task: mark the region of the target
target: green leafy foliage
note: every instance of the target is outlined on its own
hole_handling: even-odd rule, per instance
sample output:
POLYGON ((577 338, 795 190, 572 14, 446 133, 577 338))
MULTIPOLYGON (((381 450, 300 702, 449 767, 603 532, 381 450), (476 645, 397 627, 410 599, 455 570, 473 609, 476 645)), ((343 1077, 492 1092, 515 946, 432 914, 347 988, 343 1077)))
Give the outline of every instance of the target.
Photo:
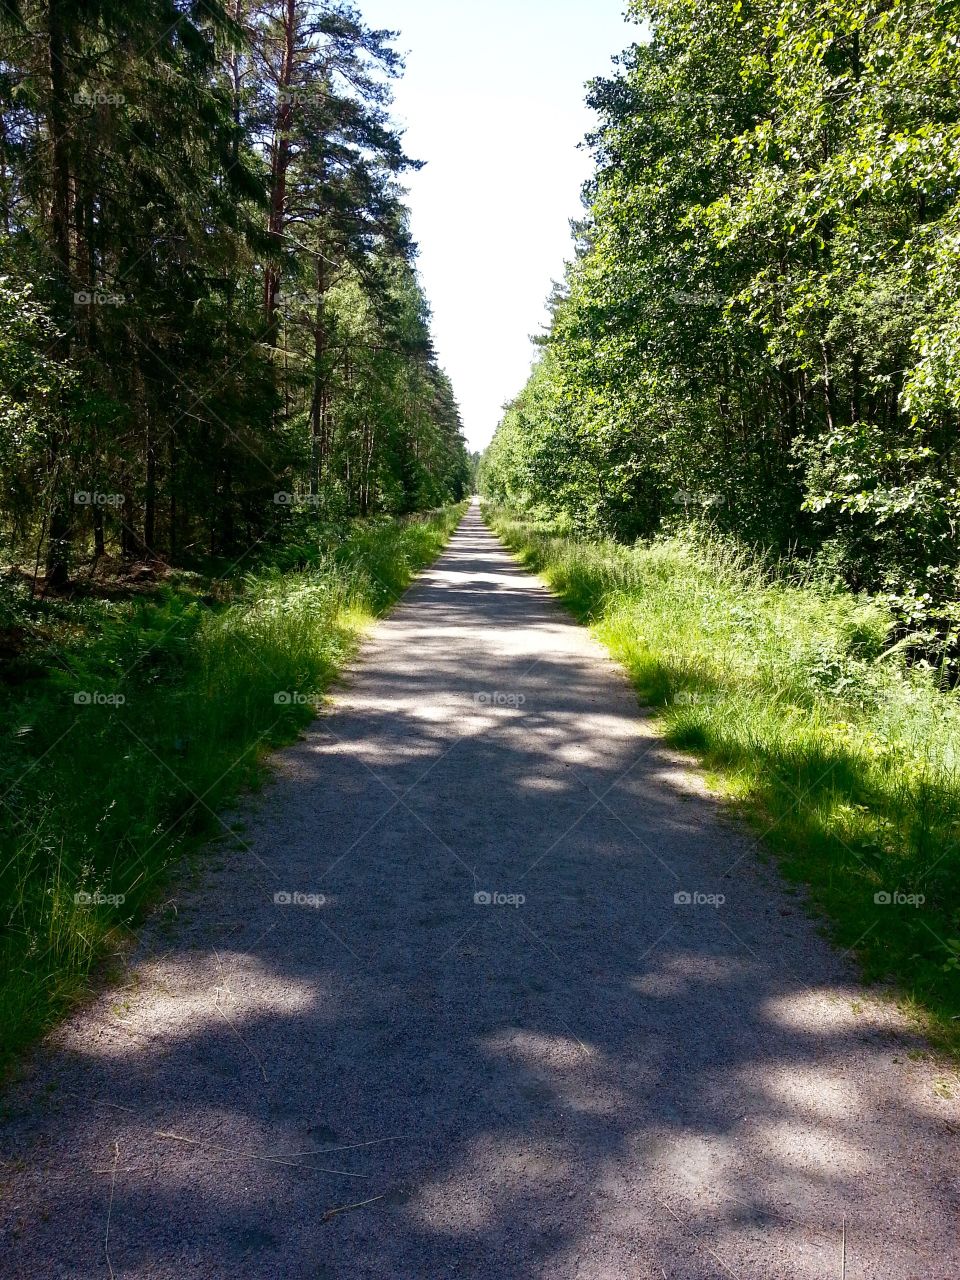
POLYGON ((960 697, 939 691, 935 672, 904 664, 902 651, 890 643, 895 621, 883 603, 838 587, 798 580, 790 565, 774 572, 732 540, 686 532, 630 547, 609 540, 585 541, 559 533, 555 522, 530 520, 496 507, 487 511, 494 529, 587 621, 631 674, 641 696, 658 710, 669 741, 699 756, 772 849, 788 878, 808 886, 809 901, 829 917, 836 941, 857 954, 868 979, 893 982, 942 1047, 960 1051, 960 990, 956 978, 956 936, 960 915, 960 697))
POLYGON ((83 990, 92 967, 107 953, 125 945, 145 911, 155 906, 171 865, 206 841, 234 841, 231 827, 218 816, 224 804, 259 777, 266 752, 292 739, 316 714, 323 692, 370 619, 392 605, 416 571, 435 558, 465 509, 460 505, 413 518, 328 527, 303 558, 302 568, 266 564, 220 579, 197 573, 173 575, 164 586, 118 598, 39 602, 8 581, 0 594, 0 642, 5 660, 0 688, 0 848, 0 1042, 7 1057, 36 1035, 83 990))
POLYGON ((182 563, 210 554, 234 559, 294 529, 293 508, 305 497, 317 520, 436 507, 464 495, 469 472, 457 405, 431 346, 428 307, 417 280, 399 177, 418 163, 406 156, 390 116, 390 82, 403 66, 386 33, 369 29, 354 9, 338 0, 246 0, 179 7, 168 0, 57 1, 28 0, 16 14, 0 15, 4 49, 0 75, 0 490, 0 531, 15 562, 40 561, 39 589, 64 590, 90 560, 182 563))
POLYGON ((853 586, 886 593, 906 628, 915 624, 922 601, 941 657, 952 629, 944 621, 958 595, 956 438, 960 405, 958 235, 960 169, 960 19, 954 9, 917 0, 880 4, 826 0, 658 0, 632 10, 650 25, 650 40, 625 51, 616 76, 592 84, 589 97, 601 120, 592 140, 596 166, 565 287, 555 298, 552 328, 530 383, 507 414, 482 469, 491 497, 566 516, 576 527, 626 540, 703 518, 753 545, 816 559, 853 586))

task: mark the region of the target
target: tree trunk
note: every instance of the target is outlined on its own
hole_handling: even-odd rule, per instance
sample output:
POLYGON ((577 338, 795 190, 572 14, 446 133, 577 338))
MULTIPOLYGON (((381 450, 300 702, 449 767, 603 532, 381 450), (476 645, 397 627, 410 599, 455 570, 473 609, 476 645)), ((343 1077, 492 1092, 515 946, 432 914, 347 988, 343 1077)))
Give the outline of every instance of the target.
POLYGON ((147 414, 146 435, 146 464, 145 487, 144 528, 144 543, 146 552, 150 558, 155 558, 156 506, 156 490, 157 468, 156 456, 149 410, 145 409, 147 414))
POLYGON ((105 554, 104 525, 102 509, 96 504, 93 511, 94 549, 94 553, 95 559, 102 558, 105 554))
POLYGON ((177 523, 178 519, 178 508, 176 498, 176 444, 173 431, 171 431, 168 452, 168 477, 169 501, 169 554, 171 562, 174 562, 179 550, 179 543, 177 523))
MULTIPOLYGON (((56 343, 57 354, 63 362, 70 358, 69 322, 71 290, 70 214, 70 183, 67 145, 68 123, 68 90, 65 59, 66 38, 61 0, 50 0, 48 15, 48 67, 50 82, 48 121, 52 155, 51 190, 51 236, 54 259, 57 265, 58 319, 65 331, 56 343)), ((51 499, 46 566, 46 578, 49 586, 62 587, 69 579, 70 554, 72 542, 72 514, 69 491, 69 475, 60 480, 61 433, 57 432, 51 441, 49 470, 55 487, 51 499)))
POLYGON ((67 146, 68 124, 68 90, 65 59, 66 47, 66 35, 63 21, 61 0, 50 0, 48 14, 48 65, 50 81, 50 98, 48 122, 52 154, 52 176, 51 227, 53 248, 58 267, 61 287, 67 292, 70 282, 70 194, 69 161, 67 146))
POLYGON ((324 442, 327 413, 326 358, 326 331, 324 311, 325 279, 322 255, 318 253, 316 264, 316 289, 314 331, 314 383, 311 407, 311 460, 310 493, 316 498, 320 491, 321 478, 324 461, 324 442))
MULTIPOLYGON (((293 76, 296 0, 285 0, 283 23, 284 47, 278 86, 278 97, 271 171, 268 233, 274 244, 274 251, 279 256, 282 246, 285 217, 287 171, 290 163, 290 128, 292 120, 292 96, 290 92, 293 76)), ((281 269, 274 263, 267 263, 264 279, 264 306, 268 330, 267 339, 271 346, 276 346, 276 316, 281 269)))

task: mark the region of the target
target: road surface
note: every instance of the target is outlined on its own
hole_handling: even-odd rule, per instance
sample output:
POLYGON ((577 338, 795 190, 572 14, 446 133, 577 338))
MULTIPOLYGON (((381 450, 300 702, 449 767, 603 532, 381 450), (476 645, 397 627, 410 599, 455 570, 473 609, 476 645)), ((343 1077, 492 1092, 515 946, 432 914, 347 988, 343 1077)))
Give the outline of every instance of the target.
POLYGON ((618 668, 483 526, 474 505, 444 555, 373 632, 339 690, 300 743, 279 755, 276 781, 246 805, 247 825, 231 853, 211 853, 196 883, 175 890, 175 923, 148 927, 125 980, 59 1029, 8 1095, 3 1137, 0 1273, 5 1277, 277 1277, 358 1280, 573 1280, 840 1280, 956 1280, 960 1275, 958 1112, 949 1081, 892 1010, 858 990, 851 962, 829 947, 750 839, 724 820, 690 764, 665 748, 618 668))

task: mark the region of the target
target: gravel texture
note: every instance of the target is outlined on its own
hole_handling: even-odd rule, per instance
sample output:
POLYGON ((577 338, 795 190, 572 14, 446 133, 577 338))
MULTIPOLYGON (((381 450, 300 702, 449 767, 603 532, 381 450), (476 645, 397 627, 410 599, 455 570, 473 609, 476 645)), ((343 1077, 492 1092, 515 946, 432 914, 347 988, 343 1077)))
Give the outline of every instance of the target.
POLYGON ((485 529, 473 506, 446 552, 371 635, 342 686, 300 743, 279 755, 275 780, 244 807, 248 820, 236 849, 209 857, 196 882, 176 891, 176 922, 148 927, 122 981, 72 1018, 37 1052, 4 1099, 0 1272, 2 1277, 218 1277, 657 1280, 959 1280, 960 1126, 954 1077, 929 1058, 894 1009, 859 989, 850 962, 829 946, 749 838, 725 821, 689 763, 666 748, 619 670, 485 529))

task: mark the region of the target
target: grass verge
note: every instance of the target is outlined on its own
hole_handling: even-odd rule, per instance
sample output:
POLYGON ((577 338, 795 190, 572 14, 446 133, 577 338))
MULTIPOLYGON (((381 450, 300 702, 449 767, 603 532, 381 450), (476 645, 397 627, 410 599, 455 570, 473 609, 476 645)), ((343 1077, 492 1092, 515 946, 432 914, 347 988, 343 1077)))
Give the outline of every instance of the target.
POLYGON ((362 522, 295 548, 282 548, 252 572, 213 579, 203 574, 176 574, 150 593, 114 600, 97 597, 33 603, 7 582, 0 607, 0 1069, 85 991, 93 965, 121 944, 156 897, 171 863, 206 839, 227 833, 216 811, 259 776, 264 754, 294 737, 316 715, 316 700, 352 650, 364 626, 393 603, 417 571, 435 559, 466 507, 459 505, 420 517, 362 522))
POLYGON ((890 644, 891 617, 878 601, 769 570, 741 549, 706 537, 672 538, 632 547, 565 537, 548 523, 522 519, 503 508, 485 509, 491 526, 530 568, 540 573, 580 619, 587 622, 631 675, 642 700, 658 709, 668 741, 697 755, 775 853, 787 878, 808 885, 811 902, 828 918, 835 941, 857 954, 866 980, 893 983, 939 1049, 960 1054, 960 694, 939 690, 935 671, 905 666, 899 648, 890 644))

